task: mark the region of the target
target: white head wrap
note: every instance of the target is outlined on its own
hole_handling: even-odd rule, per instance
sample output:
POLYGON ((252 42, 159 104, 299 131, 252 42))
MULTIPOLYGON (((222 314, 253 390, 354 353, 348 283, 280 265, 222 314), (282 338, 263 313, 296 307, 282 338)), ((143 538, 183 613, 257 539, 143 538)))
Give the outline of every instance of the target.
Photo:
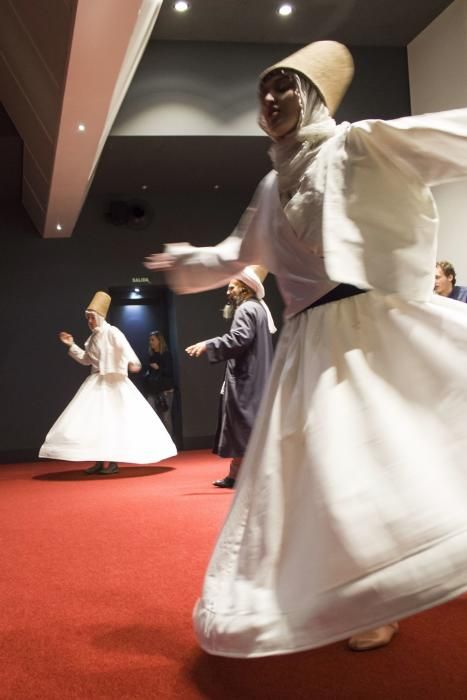
POLYGON ((236 279, 240 280, 252 290, 266 312, 268 321, 268 327, 271 334, 275 333, 277 331, 269 308, 263 300, 265 295, 264 287, 259 277, 251 266, 246 266, 236 277, 236 279))
POLYGON ((298 189, 301 181, 308 167, 318 153, 323 143, 336 133, 336 123, 331 116, 318 91, 308 80, 299 74, 293 73, 300 106, 300 117, 296 128, 289 134, 272 145, 269 154, 278 173, 278 185, 283 203, 292 197, 298 189))
POLYGON ((99 329, 106 324, 108 325, 104 317, 100 314, 94 311, 89 310, 85 310, 85 315, 86 319, 90 317, 92 317, 96 320, 97 324, 95 329, 93 330, 97 330, 99 329))

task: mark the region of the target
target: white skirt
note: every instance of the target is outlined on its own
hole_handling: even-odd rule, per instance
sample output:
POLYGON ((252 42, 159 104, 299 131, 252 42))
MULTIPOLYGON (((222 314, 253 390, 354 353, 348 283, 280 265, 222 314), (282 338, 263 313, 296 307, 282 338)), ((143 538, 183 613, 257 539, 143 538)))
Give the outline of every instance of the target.
POLYGON ((371 292, 305 311, 285 325, 277 350, 272 374, 242 467, 236 496, 209 565, 202 594, 194 612, 195 629, 201 645, 209 653, 237 657, 265 656, 314 648, 403 617, 453 598, 467 589, 467 305, 439 297, 421 305, 371 292))
POLYGON ((156 413, 127 376, 116 374, 110 374, 102 376, 93 372, 84 382, 72 400, 50 430, 39 452, 39 457, 76 461, 118 461, 139 464, 153 463, 172 456, 176 454, 176 448, 171 438, 156 413))

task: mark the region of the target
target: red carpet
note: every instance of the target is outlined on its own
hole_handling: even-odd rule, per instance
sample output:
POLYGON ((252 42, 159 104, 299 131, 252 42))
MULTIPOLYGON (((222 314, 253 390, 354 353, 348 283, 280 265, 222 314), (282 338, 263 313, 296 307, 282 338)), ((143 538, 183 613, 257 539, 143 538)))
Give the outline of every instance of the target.
POLYGON ((227 462, 205 452, 191 452, 152 467, 123 467, 119 475, 108 477, 85 477, 81 470, 85 465, 63 462, 44 462, 22 465, 0 466, 0 534, 2 543, 0 573, 0 696, 1 700, 141 699, 316 700, 464 700, 467 696, 467 598, 462 599, 402 622, 400 633, 389 648, 364 654, 350 653, 342 642, 320 650, 280 657, 246 661, 210 657, 198 649, 191 627, 191 612, 215 538, 231 501, 232 493, 210 486, 211 481, 226 474, 227 462))

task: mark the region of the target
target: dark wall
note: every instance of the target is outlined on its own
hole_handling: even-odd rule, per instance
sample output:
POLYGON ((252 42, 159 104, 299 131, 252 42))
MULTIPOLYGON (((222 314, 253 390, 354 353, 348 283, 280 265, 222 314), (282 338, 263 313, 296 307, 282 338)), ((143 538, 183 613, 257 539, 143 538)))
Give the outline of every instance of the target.
MULTIPOLYGON (((135 136, 143 134, 204 135, 221 134, 228 135, 254 135, 260 133, 256 121, 257 80, 263 70, 296 51, 300 46, 293 44, 151 41, 147 48, 113 126, 112 134, 135 136), (186 117, 193 114, 193 123, 186 117)), ((354 120, 371 117, 391 117, 407 112, 408 99, 407 58, 405 49, 394 47, 350 47, 355 63, 355 77, 338 117, 354 120)))
POLYGON ((392 48, 350 47, 355 64, 355 74, 352 82, 337 113, 337 121, 346 120, 352 122, 363 119, 374 118, 390 119, 411 114, 407 54, 406 50, 401 48, 392 48))
MULTIPOLYGON (((209 193, 202 199, 185 194, 154 201, 156 214, 149 230, 135 231, 123 226, 113 226, 106 219, 107 202, 92 198, 86 203, 72 239, 41 240, 23 210, 3 208, 0 218, 2 244, 0 322, 5 334, 0 353, 0 390, 3 404, 0 419, 0 460, 31 458, 42 443, 46 433, 89 372, 68 357, 66 347, 57 340, 59 330, 69 330, 81 346, 89 333, 84 317, 84 309, 96 290, 128 285, 133 277, 148 276, 152 284, 164 284, 162 275, 148 273, 141 264, 145 255, 159 249, 162 241, 186 239, 188 223, 194 243, 215 241, 229 233, 248 201, 250 194, 233 196, 209 193)), ((217 290, 197 295, 176 297, 175 308, 179 353, 180 385, 182 400, 184 444, 186 448, 206 446, 215 430, 218 397, 223 371, 221 366, 210 367, 205 358, 191 359, 182 351, 188 344, 226 332, 227 327, 220 314, 225 298, 225 290, 217 290)), ((272 278, 268 283, 270 301, 279 321, 281 304, 272 278)))
MULTIPOLYGON (((197 245, 215 244, 232 230, 253 192, 211 192, 201 194, 177 193, 152 196, 150 202, 155 217, 147 230, 135 231, 123 226, 114 226, 105 219, 109 198, 89 196, 72 239, 42 240, 19 205, 0 207, 1 272, 0 326, 3 332, 0 354, 0 394, 3 402, 0 420, 0 461, 30 458, 36 454, 48 430, 86 376, 87 370, 72 361, 56 335, 61 330, 69 330, 81 344, 88 335, 83 313, 95 290, 130 284, 133 277, 148 275, 153 284, 164 283, 160 274, 149 275, 140 263, 146 254, 160 250, 163 242, 188 240, 197 245)), ((175 299, 185 448, 208 446, 215 429, 218 397, 223 368, 209 366, 205 358, 194 360, 184 354, 183 348, 192 343, 222 333, 226 327, 219 313, 224 301, 224 289, 175 299)), ((401 49, 357 49, 355 53, 358 76, 339 113, 339 118, 352 120, 372 116, 392 118, 410 113, 406 55, 401 49)), ((267 300, 278 323, 282 306, 273 279, 267 279, 267 300)), ((208 147, 216 147, 214 138, 208 147)))

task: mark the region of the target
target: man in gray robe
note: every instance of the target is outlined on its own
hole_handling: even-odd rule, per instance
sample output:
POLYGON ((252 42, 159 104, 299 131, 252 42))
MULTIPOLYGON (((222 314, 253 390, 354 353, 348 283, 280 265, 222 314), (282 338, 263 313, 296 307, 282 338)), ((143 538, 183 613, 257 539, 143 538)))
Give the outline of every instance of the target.
POLYGON ((212 483, 219 488, 233 488, 237 477, 272 364, 273 350, 271 335, 276 330, 270 312, 263 300, 264 290, 260 276, 263 269, 256 266, 248 266, 235 278, 230 281, 227 291, 228 303, 224 310, 224 317, 233 317, 230 331, 222 336, 199 342, 185 349, 191 357, 198 357, 206 353, 210 363, 226 361, 225 377, 222 389, 218 424, 213 451, 220 456, 231 458, 229 475, 212 483))

